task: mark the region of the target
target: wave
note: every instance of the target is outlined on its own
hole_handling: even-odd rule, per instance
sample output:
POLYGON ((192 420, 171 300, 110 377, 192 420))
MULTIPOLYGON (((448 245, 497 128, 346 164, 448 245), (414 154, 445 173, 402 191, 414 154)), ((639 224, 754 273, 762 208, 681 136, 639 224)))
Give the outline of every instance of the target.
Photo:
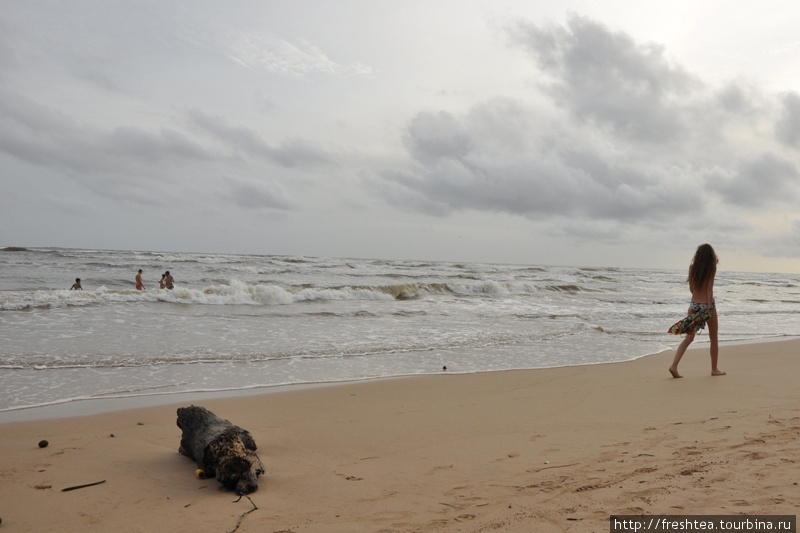
POLYGON ((620 269, 616 267, 579 267, 578 270, 580 272, 610 272, 615 273, 620 271, 620 269))
POLYGON ((56 290, 10 291, 0 292, 0 310, 11 311, 40 308, 57 308, 104 304, 157 302, 188 304, 215 305, 282 305, 303 302, 323 300, 395 299, 392 295, 377 290, 347 288, 329 289, 286 289, 275 285, 249 284, 233 280, 229 285, 214 285, 198 289, 179 286, 172 290, 158 289, 139 291, 132 289, 119 290, 102 287, 95 290, 73 291, 60 289, 56 290))
POLYGON ((214 284, 199 288, 177 285, 174 290, 154 289, 139 291, 132 289, 110 289, 103 285, 94 290, 74 291, 63 289, 52 289, 0 291, 0 311, 15 311, 39 308, 55 308, 135 302, 159 302, 208 305, 285 305, 316 301, 373 300, 411 300, 429 296, 445 295, 462 296, 502 296, 512 294, 529 295, 541 290, 565 292, 593 291, 576 285, 546 286, 539 289, 535 284, 528 282, 501 282, 489 280, 461 280, 445 282, 407 283, 380 285, 355 285, 323 287, 305 285, 292 287, 283 287, 276 284, 247 283, 239 280, 233 280, 227 283, 214 284))
POLYGON ((565 293, 574 294, 582 292, 601 292, 601 291, 594 289, 589 288, 574 284, 560 284, 556 285, 551 285, 544 287, 544 290, 555 292, 560 292, 565 293))
MULTIPOLYGON (((431 296, 486 297, 517 295, 527 296, 543 292, 553 292, 569 294, 588 293, 613 293, 613 290, 589 287, 578 284, 539 284, 528 281, 504 281, 460 279, 443 282, 403 283, 380 285, 348 285, 321 287, 306 284, 292 287, 286 287, 271 283, 249 283, 234 279, 227 283, 223 281, 198 288, 177 284, 174 290, 154 289, 139 291, 132 289, 110 289, 105 284, 94 290, 74 291, 63 289, 52 289, 0 291, 0 311, 15 311, 39 308, 55 308, 135 302, 159 302, 207 305, 286 305, 317 301, 378 300, 412 300, 431 296)), ((110 280, 106 280, 110 286, 119 285, 119 280, 110 280)))
POLYGON ((50 290, 0 291, 0 310, 11 311, 40 308, 61 308, 65 307, 122 303, 159 302, 210 305, 283 305, 317 301, 370 300, 403 300, 417 298, 424 294, 439 294, 451 292, 446 284, 433 283, 427 284, 404 284, 381 286, 346 286, 325 288, 317 287, 302 287, 286 288, 271 284, 250 284, 235 279, 229 283, 196 288, 177 286, 174 290, 156 289, 141 291, 130 289, 109 289, 103 286, 95 290, 74 291, 62 289, 50 290))

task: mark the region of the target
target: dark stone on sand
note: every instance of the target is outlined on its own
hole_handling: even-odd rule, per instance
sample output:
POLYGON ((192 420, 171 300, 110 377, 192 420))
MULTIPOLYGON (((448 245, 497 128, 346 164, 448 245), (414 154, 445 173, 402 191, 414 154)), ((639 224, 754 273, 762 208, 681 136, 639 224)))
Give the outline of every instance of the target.
POLYGON ((40 448, 44 448, 48 446, 49 444, 50 443, 46 440, 42 440, 40 441, 39 441, 38 445, 40 448))

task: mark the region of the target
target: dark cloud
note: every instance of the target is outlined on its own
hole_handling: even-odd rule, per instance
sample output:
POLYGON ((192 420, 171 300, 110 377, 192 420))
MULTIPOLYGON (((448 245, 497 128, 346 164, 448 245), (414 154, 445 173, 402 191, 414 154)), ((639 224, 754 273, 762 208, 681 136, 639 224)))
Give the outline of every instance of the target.
POLYGON ((0 81, 7 77, 7 72, 13 67, 17 67, 17 59, 8 37, 13 34, 13 30, 10 25, 1 19, 0 20, 0 81))
POLYGON ((85 81, 88 83, 105 91, 114 92, 123 92, 122 87, 101 69, 92 67, 87 65, 80 65, 75 67, 74 72, 76 77, 85 81))
POLYGON ((312 167, 331 163, 334 159, 331 155, 307 141, 298 139, 286 140, 276 147, 271 145, 262 139, 258 133, 251 129, 238 126, 232 126, 224 119, 208 115, 198 110, 191 110, 186 113, 191 123, 231 149, 235 152, 261 158, 287 168, 302 167, 312 167))
POLYGON ((103 174, 158 176, 164 171, 163 165, 182 165, 187 161, 207 161, 211 158, 205 149, 178 131, 165 129, 152 133, 137 127, 120 127, 109 130, 78 124, 75 120, 52 108, 38 103, 20 94, 8 91, 0 91, 0 151, 10 156, 37 166, 50 168, 60 172, 71 172, 86 178, 92 175, 103 174))
POLYGON ((446 214, 452 210, 470 209, 512 213, 533 219, 556 217, 585 217, 610 220, 632 221, 640 217, 663 218, 701 209, 702 204, 697 196, 676 194, 675 187, 679 188, 691 180, 678 169, 664 169, 656 165, 637 167, 620 157, 600 152, 601 148, 544 123, 544 119, 520 104, 505 99, 479 105, 464 117, 458 117, 446 112, 417 114, 409 123, 404 136, 405 145, 416 164, 416 170, 405 172, 387 172, 382 176, 392 185, 384 190, 385 196, 393 203, 434 215, 446 214))
POLYGON ((294 208, 291 202, 287 200, 285 194, 276 183, 268 183, 251 181, 238 178, 226 178, 228 189, 226 196, 237 206, 248 209, 265 209, 290 210, 294 208))
MULTIPOLYGON (((192 139, 185 133, 175 128, 163 128, 154 132, 134 126, 121 126, 108 130, 81 124, 58 110, 11 91, 0 90, 0 151, 34 165, 83 173, 114 172, 125 174, 136 172, 149 176, 163 174, 164 165, 180 167, 188 162, 202 163, 229 158, 222 152, 216 152, 192 139)), ((265 142, 251 129, 228 125, 224 120, 214 118, 197 111, 189 112, 191 125, 209 134, 229 151, 262 158, 284 167, 307 167, 330 163, 333 159, 330 155, 308 142, 298 139, 286 140, 274 147, 265 142)))
POLYGON ((744 161, 727 176, 718 175, 708 181, 708 188, 718 191, 726 202, 741 207, 757 208, 780 203, 793 203, 797 201, 800 188, 800 175, 796 161, 773 153, 765 153, 752 160, 744 161))
POLYGON ((120 127, 113 130, 103 141, 101 148, 105 145, 109 155, 120 160, 137 161, 146 161, 149 165, 153 164, 176 163, 187 160, 196 161, 208 161, 212 159, 208 151, 182 133, 171 129, 162 129, 157 133, 151 133, 135 127, 120 127))
POLYGON ((722 111, 736 115, 745 116, 757 111, 757 107, 753 102, 758 100, 758 96, 752 88, 736 83, 730 82, 717 92, 716 99, 722 111))
POLYGON ((775 135, 781 142, 788 146, 795 148, 800 148, 800 97, 796 92, 792 92, 785 95, 782 100, 782 107, 780 116, 775 125, 775 135))
POLYGON ((431 163, 443 158, 461 158, 471 151, 473 147, 468 133, 463 128, 459 120, 449 113, 443 111, 438 113, 421 113, 411 120, 404 136, 404 143, 413 157, 423 163, 431 163))
MULTIPOLYGON (((336 235, 349 235, 361 254, 419 254, 422 249, 456 257, 468 248, 479 257, 480 237, 449 245, 427 230, 417 244, 411 233, 430 226, 430 215, 454 231, 475 224, 500 249, 503 234, 570 251, 565 256, 600 262, 592 243, 624 245, 637 257, 682 244, 672 234, 692 235, 733 248, 756 250, 755 239, 773 235, 777 249, 798 241, 778 238, 777 209, 782 222, 796 218, 800 137, 800 92, 772 93, 741 76, 730 82, 716 77, 742 65, 761 81, 791 80, 790 69, 775 78, 775 67, 763 68, 742 50, 745 41, 764 65, 787 64, 791 49, 765 55, 762 27, 731 43, 729 31, 704 32, 693 65, 716 65, 695 75, 673 60, 669 50, 578 15, 556 25, 540 21, 564 9, 525 8, 532 21, 497 27, 520 6, 493 4, 479 21, 470 9, 453 21, 449 7, 426 12, 426 22, 386 4, 372 11, 371 23, 342 34, 334 20, 352 20, 355 7, 310 17, 306 10, 247 2, 233 10, 209 5, 97 3, 97 9, 77 10, 65 3, 7 2, 0 24, 0 201, 20 228, 88 218, 87 205, 96 207, 98 234, 107 231, 114 243, 122 231, 136 232, 161 217, 173 228, 211 227, 196 238, 228 247, 258 247, 241 233, 256 232, 262 219, 286 224, 271 234, 295 250, 336 251, 336 235), (401 36, 425 33, 410 46, 401 36), (121 212, 133 223, 118 223, 121 212)), ((674 31, 669 20, 660 35, 679 43, 681 55, 698 36, 674 31)), ((154 243, 186 245, 180 230, 145 235, 154 243)), ((627 5, 625 15, 608 14, 635 31, 647 31, 627 5)), ((532 258, 508 245, 505 257, 532 258)), ((791 36, 770 31, 770 44, 791 36)))
POLYGON ((572 16, 565 27, 555 26, 544 28, 528 23, 521 23, 509 32, 513 41, 531 54, 539 68, 553 79, 544 85, 554 101, 580 120, 593 122, 631 140, 658 142, 679 138, 687 128, 678 100, 686 97, 700 87, 699 81, 682 69, 669 63, 665 57, 663 47, 637 44, 627 34, 612 32, 602 25, 583 17, 572 16))
POLYGON ((798 199, 798 170, 794 157, 781 152, 775 139, 763 135, 777 106, 781 110, 775 128, 778 141, 794 147, 800 140, 800 97, 792 93, 783 97, 779 104, 745 82, 730 82, 715 91, 667 60, 661 46, 637 44, 633 39, 582 17, 572 17, 566 26, 541 28, 529 23, 518 24, 511 32, 515 46, 524 46, 548 80, 540 85, 553 107, 533 108, 519 101, 501 98, 478 104, 462 115, 444 111, 419 113, 409 120, 402 139, 412 164, 407 169, 384 172, 381 193, 390 203, 439 217, 460 210, 502 212, 537 220, 550 220, 577 238, 598 232, 608 239, 623 228, 664 227, 673 221, 689 226, 700 221, 714 221, 714 210, 732 207, 758 210, 798 199))
MULTIPOLYGON (((216 139, 224 138, 229 145, 224 150, 215 150, 201 144, 180 130, 168 128, 150 131, 134 126, 120 126, 109 130, 80 123, 61 112, 15 92, 0 89, 0 153, 19 161, 48 171, 38 173, 50 180, 64 180, 75 183, 101 197, 129 204, 160 206, 172 201, 189 201, 203 194, 197 183, 215 181, 208 175, 218 172, 217 164, 230 162, 230 144, 249 155, 265 150, 269 160, 288 167, 325 160, 324 155, 301 141, 286 141, 277 148, 266 146, 251 129, 231 127, 223 128, 218 123, 206 118, 206 128, 218 127, 216 139)), ((240 180, 228 180, 228 192, 222 195, 240 207, 291 210, 292 205, 278 186, 240 180)), ((251 165, 243 165, 239 164, 245 174, 261 174, 251 165)), ((204 116, 197 114, 195 124, 203 123, 204 116)))

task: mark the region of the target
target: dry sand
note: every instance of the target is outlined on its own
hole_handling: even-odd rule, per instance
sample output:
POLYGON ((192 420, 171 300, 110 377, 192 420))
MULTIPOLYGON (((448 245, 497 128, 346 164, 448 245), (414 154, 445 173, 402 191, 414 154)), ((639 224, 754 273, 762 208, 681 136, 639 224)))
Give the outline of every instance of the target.
POLYGON ((175 424, 176 404, 87 416, 0 424, 0 532, 230 532, 238 526, 238 532, 505 532, 608 531, 609 514, 795 514, 800 505, 800 371, 800 340, 721 347, 720 366, 729 375, 711 378, 707 345, 689 351, 681 364, 682 380, 669 377, 672 352, 617 364, 466 375, 442 375, 365 382, 197 402, 252 432, 267 470, 250 501, 223 490, 216 481, 195 479, 193 462, 177 453, 181 433, 175 424), (104 484, 66 492, 62 488, 102 480, 104 484), (44 438, 50 442, 46 449, 36 446, 44 438))

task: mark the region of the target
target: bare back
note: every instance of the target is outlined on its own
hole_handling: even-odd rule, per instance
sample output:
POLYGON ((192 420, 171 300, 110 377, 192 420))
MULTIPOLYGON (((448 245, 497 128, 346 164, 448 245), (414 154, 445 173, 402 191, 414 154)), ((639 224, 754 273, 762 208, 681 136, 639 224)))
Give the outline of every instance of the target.
POLYGON ((699 287, 695 288, 692 292, 692 302, 710 304, 714 303, 713 288, 716 271, 714 271, 708 279, 699 287))

